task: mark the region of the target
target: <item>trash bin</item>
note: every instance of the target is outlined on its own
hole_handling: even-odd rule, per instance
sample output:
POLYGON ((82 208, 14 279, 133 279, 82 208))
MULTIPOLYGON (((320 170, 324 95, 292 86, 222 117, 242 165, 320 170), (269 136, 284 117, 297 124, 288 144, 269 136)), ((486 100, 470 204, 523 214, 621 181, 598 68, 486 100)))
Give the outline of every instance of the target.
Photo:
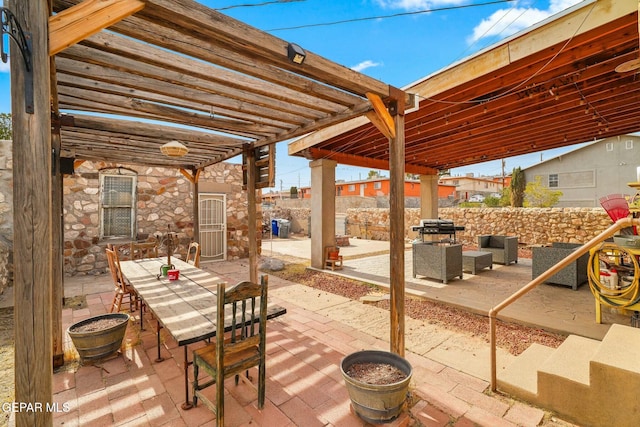
POLYGON ((271 224, 272 231, 272 235, 277 236, 278 236, 279 228, 279 220, 277 219, 272 219, 271 224))
POLYGON ((278 228, 278 234, 280 238, 288 238, 288 236, 290 228, 290 221, 288 220, 282 219, 279 221, 278 228))

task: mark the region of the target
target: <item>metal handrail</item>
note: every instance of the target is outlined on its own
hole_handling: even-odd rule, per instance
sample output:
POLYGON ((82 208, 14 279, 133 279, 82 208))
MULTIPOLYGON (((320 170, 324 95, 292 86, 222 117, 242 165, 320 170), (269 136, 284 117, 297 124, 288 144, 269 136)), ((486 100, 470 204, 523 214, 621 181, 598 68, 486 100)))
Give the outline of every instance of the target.
POLYGON ((496 318, 498 313, 537 286, 570 264, 584 254, 590 251, 590 249, 615 234, 617 230, 633 226, 640 226, 640 219, 628 218, 624 218, 617 221, 608 228, 563 259, 539 276, 534 279, 525 286, 489 310, 491 370, 491 390, 496 392, 497 386, 496 336, 496 318))

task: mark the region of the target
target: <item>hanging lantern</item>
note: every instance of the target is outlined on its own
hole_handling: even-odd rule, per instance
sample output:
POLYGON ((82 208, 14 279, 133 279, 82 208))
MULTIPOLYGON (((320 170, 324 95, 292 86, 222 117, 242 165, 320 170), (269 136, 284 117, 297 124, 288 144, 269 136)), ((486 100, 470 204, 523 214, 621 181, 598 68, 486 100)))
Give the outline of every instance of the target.
POLYGON ((182 157, 188 153, 188 148, 184 145, 178 141, 173 140, 165 144, 160 147, 161 152, 166 156, 171 157, 182 157))

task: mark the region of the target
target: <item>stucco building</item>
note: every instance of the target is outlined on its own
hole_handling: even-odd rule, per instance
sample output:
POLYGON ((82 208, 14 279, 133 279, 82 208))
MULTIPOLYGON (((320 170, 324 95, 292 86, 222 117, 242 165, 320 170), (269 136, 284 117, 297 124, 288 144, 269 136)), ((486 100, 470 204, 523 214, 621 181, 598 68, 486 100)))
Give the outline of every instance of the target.
POLYGON ((638 180, 638 168, 640 164, 640 137, 633 135, 622 135, 614 137, 598 140, 579 147, 569 152, 523 169, 526 181, 531 182, 535 181, 536 177, 540 177, 542 184, 551 189, 561 191, 562 195, 557 206, 562 207, 600 207, 599 199, 604 196, 619 193, 633 195, 636 191, 627 185, 638 180))

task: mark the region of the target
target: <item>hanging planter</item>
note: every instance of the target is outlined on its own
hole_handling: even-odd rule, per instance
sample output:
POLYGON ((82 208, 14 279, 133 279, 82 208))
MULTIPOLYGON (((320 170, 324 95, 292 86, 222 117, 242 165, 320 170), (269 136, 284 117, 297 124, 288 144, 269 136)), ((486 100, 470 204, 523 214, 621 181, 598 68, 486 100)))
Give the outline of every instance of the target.
POLYGON ((124 337, 130 316, 125 313, 111 313, 92 317, 73 324, 67 330, 67 331, 80 357, 81 361, 95 361, 106 357, 118 351, 121 347, 122 341, 124 337))
POLYGON ((412 375, 412 368, 407 360, 392 352, 368 350, 353 353, 345 357, 341 363, 341 370, 351 401, 354 410, 360 418, 370 423, 383 423, 391 421, 400 414, 408 395, 409 385, 412 375))

